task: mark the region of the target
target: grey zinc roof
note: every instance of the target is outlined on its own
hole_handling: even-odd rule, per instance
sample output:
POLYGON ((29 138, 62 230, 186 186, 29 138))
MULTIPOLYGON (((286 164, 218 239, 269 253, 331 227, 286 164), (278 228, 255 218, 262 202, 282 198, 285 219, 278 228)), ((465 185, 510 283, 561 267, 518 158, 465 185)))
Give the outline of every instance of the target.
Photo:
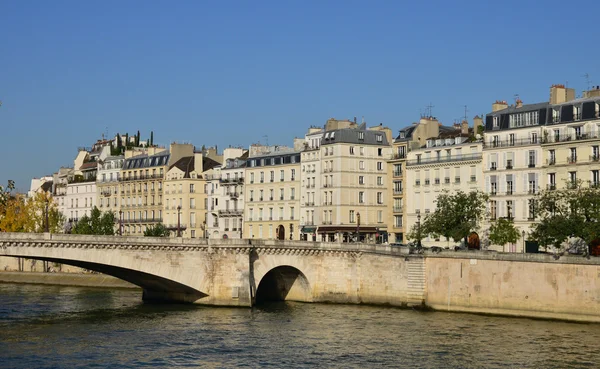
POLYGON ((600 96, 593 96, 595 97, 581 98, 580 98, 573 100, 568 101, 563 103, 558 104, 554 104, 551 106, 556 106, 571 105, 581 103, 597 101, 600 101, 600 96))
POLYGON ((488 114, 488 116, 498 116, 502 114, 521 112, 533 111, 547 108, 550 104, 547 102, 540 102, 542 103, 526 104, 519 108, 516 107, 516 105, 510 105, 508 108, 496 111, 488 114))
POLYGON ((405 141, 409 140, 412 136, 412 134, 414 130, 416 127, 416 125, 412 125, 402 129, 398 132, 403 133, 404 133, 404 137, 400 137, 401 135, 399 134, 396 138, 395 140, 396 142, 405 141))
POLYGON ((321 145, 325 145, 339 143, 352 143, 356 144, 379 145, 385 146, 389 145, 387 138, 384 132, 380 131, 346 128, 342 129, 334 130, 323 133, 321 141, 321 145), (359 132, 364 133, 364 139, 359 139, 359 132), (377 141, 377 137, 378 135, 382 136, 382 141, 377 141), (330 138, 333 133, 334 139, 330 138))

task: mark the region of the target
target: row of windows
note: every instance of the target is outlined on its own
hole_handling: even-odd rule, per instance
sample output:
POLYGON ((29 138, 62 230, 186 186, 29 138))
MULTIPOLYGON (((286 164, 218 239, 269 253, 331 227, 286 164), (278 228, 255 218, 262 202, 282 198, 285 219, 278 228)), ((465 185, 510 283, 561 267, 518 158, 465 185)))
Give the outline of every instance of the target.
POLYGON ((256 167, 278 165, 300 163, 300 154, 295 154, 293 155, 279 156, 268 158, 264 158, 248 159, 247 164, 250 167, 256 167))
MULTIPOLYGON (((279 197, 275 198, 276 193, 274 189, 270 189, 267 196, 265 196, 265 192, 261 189, 257 191, 258 197, 255 197, 255 190, 249 190, 249 195, 248 202, 259 201, 277 201, 277 200, 281 201, 285 200, 285 194, 286 192, 284 188, 279 188, 279 197)), ((295 188, 289 188, 289 200, 294 200, 296 193, 295 188)))
POLYGON ((289 211, 286 213, 290 215, 287 219, 285 210, 284 212, 284 207, 279 207, 279 210, 277 214, 275 213, 275 209, 271 207, 272 208, 268 208, 266 216, 264 213, 264 209, 259 207, 256 215, 253 208, 249 208, 247 216, 247 220, 250 221, 276 220, 295 220, 295 207, 289 207, 289 211))
MULTIPOLYGON (((290 181, 295 181, 296 179, 296 170, 291 168, 290 173, 290 181)), ((275 171, 271 170, 269 174, 269 182, 275 182, 275 171)), ((261 184, 265 182, 265 172, 261 171, 259 174, 259 178, 261 184)), ((279 181, 285 181, 285 172, 284 170, 280 170, 279 175, 279 181)), ((255 173, 251 171, 250 176, 250 182, 251 184, 255 182, 255 173)))

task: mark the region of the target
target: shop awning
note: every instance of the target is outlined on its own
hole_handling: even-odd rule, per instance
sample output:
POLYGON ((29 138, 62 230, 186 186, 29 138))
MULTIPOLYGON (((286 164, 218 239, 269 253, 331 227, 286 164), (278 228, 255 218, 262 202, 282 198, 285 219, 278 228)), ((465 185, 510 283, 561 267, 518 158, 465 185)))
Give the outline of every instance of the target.
POLYGON ((317 229, 317 226, 303 226, 301 230, 301 233, 315 233, 317 229))

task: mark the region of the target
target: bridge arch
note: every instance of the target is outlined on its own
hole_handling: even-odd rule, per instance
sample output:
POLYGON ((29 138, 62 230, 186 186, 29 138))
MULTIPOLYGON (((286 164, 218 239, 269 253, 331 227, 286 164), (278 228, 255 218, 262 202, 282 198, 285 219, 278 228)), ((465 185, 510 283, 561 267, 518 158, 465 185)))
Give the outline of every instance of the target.
POLYGON ((256 303, 259 304, 266 301, 299 301, 304 302, 311 301, 311 289, 307 278, 300 270, 292 266, 286 265, 281 265, 270 270, 260 279, 256 292, 256 303))

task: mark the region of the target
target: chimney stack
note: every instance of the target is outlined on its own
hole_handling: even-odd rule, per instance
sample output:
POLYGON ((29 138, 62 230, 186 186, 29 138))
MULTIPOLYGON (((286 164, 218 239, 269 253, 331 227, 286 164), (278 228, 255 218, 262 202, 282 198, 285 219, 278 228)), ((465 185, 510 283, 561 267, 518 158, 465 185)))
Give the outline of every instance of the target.
POLYGON ((523 106, 523 102, 519 97, 516 101, 516 108, 521 108, 523 106))
POLYGON ((506 101, 502 100, 496 100, 492 105, 492 112, 494 112, 508 108, 508 104, 506 101))
POLYGON ((463 120, 461 124, 461 134, 468 134, 469 132, 469 128, 468 121, 464 120, 463 120))
POLYGON ((475 116, 474 119, 474 129, 473 127, 474 133, 475 135, 479 134, 479 128, 480 126, 483 127, 483 120, 481 117, 477 116, 475 116))
POLYGON ((550 87, 550 104, 559 104, 570 101, 575 99, 575 90, 571 88, 567 88, 562 84, 555 84, 550 87))

